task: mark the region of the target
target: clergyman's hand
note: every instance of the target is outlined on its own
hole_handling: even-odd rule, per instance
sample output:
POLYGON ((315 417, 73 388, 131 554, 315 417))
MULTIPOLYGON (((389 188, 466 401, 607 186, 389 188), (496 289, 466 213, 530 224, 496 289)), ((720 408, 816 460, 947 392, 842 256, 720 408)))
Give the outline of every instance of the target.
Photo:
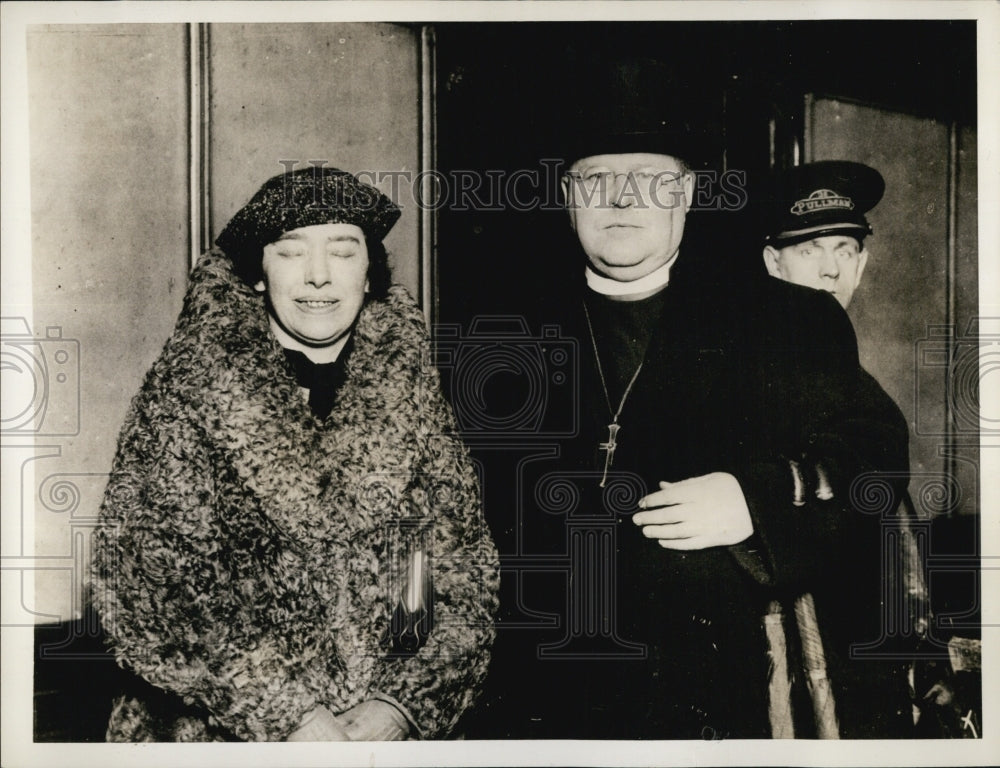
POLYGON ((754 533, 753 525, 743 492, 736 478, 729 473, 716 472, 672 483, 659 482, 660 490, 643 497, 639 502, 640 512, 633 515, 633 522, 641 527, 644 535, 657 540, 665 548, 679 550, 695 550, 718 546, 728 546, 744 541, 754 533))

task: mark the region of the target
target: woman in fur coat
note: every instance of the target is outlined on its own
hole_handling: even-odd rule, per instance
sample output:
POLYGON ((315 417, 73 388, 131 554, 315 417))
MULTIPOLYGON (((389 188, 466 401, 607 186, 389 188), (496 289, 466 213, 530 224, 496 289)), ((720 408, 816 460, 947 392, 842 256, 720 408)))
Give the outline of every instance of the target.
POLYGON ((115 702, 106 737, 113 741, 294 740, 380 740, 444 737, 474 700, 486 671, 497 599, 497 553, 482 519, 478 482, 440 389, 421 312, 402 287, 391 286, 382 239, 401 214, 393 202, 346 172, 313 167, 274 177, 233 217, 211 251, 196 264, 177 326, 131 404, 101 511, 93 576, 94 599, 119 664, 137 674, 137 685, 115 702))

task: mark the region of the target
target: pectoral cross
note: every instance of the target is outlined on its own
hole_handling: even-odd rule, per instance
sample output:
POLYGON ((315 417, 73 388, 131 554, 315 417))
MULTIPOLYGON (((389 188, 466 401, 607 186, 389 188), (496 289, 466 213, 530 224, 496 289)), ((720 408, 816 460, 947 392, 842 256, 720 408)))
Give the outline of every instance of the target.
POLYGON ((606 451, 604 470, 600 484, 601 488, 605 487, 608 470, 612 466, 614 453, 617 446, 616 438, 621 426, 615 422, 608 425, 609 433, 608 441, 599 444, 599 450, 606 451))
POLYGON ((617 447, 617 435, 620 429, 618 419, 634 384, 644 364, 640 362, 627 385, 620 401, 617 411, 612 411, 611 403, 597 345, 586 302, 584 302, 583 307, 592 344, 595 361, 609 415, 612 415, 612 423, 608 425, 609 433, 608 442, 599 443, 599 450, 604 450, 606 453, 604 470, 600 484, 601 489, 605 487, 608 471, 612 465, 614 453, 617 447))

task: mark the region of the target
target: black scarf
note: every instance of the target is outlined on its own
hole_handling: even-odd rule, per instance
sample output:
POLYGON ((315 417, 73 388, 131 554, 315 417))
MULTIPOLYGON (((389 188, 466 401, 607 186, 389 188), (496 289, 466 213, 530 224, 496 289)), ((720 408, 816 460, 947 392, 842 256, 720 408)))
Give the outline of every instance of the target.
POLYGON ((324 420, 332 410, 338 391, 346 379, 346 363, 353 347, 353 332, 345 344, 336 360, 330 363, 315 363, 300 351, 284 348, 284 352, 298 385, 309 391, 308 403, 312 411, 320 420, 324 420))

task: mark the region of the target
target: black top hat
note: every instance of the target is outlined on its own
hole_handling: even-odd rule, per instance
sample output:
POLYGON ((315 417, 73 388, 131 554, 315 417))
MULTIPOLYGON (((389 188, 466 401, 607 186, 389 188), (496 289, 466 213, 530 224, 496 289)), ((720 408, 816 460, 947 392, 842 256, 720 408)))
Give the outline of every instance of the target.
POLYGON ((671 63, 646 58, 595 63, 587 72, 578 72, 579 87, 562 95, 574 102, 564 113, 572 118, 558 126, 563 138, 556 143, 564 160, 569 164, 584 157, 602 154, 649 153, 669 155, 695 166, 705 165, 721 154, 721 100, 712 98, 707 89, 691 87, 671 63))
POLYGON ((775 177, 768 203, 769 210, 766 242, 776 247, 783 247, 814 238, 834 234, 848 234, 862 241, 865 236, 872 233, 872 228, 865 216, 882 198, 885 187, 884 179, 878 171, 864 164, 847 161, 822 161, 789 168, 775 177))

